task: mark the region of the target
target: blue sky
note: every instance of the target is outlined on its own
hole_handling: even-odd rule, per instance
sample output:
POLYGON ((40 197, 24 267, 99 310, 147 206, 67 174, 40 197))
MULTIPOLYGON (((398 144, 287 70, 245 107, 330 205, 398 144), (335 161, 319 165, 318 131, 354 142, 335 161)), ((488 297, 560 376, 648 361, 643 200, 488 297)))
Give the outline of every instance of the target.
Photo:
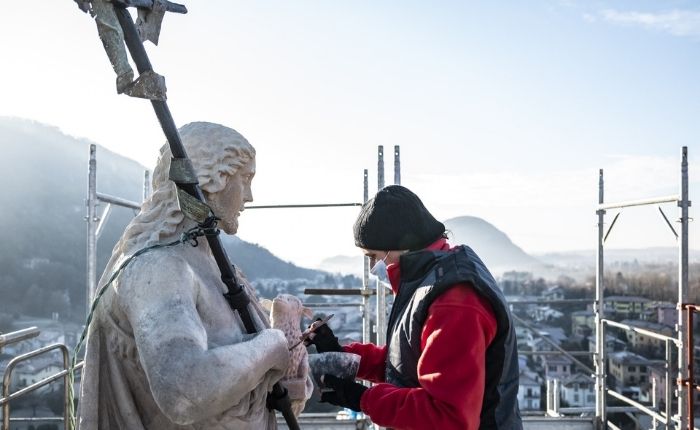
MULTIPOLYGON (((446 1, 208 1, 188 1, 189 15, 166 17, 159 47, 148 47, 156 71, 166 76, 170 108, 178 124, 196 120, 220 122, 240 130, 258 150, 258 175, 253 187, 257 204, 360 201, 362 194, 362 169, 369 168, 371 184, 376 184, 376 145, 385 144, 387 156, 394 144, 402 145, 403 183, 416 191, 439 219, 472 214, 493 223, 528 252, 594 248, 598 168, 605 168, 609 199, 622 200, 672 194, 677 190, 680 146, 689 146, 691 165, 691 197, 695 196, 695 142, 700 136, 700 6, 690 1, 446 1)), ((113 75, 90 18, 80 13, 71 1, 42 0, 38 3, 14 2, 5 5, 0 20, 0 48, 6 61, 0 72, 0 115, 30 118, 57 126, 69 134, 87 138, 151 167, 164 139, 148 103, 115 94, 113 75)), ((287 260, 312 266, 325 256, 354 253, 351 231, 356 209, 323 209, 295 211, 248 211, 241 218, 240 237, 263 244, 287 260)), ((610 247, 672 246, 676 244, 654 207, 626 212, 610 241, 610 247)), ((387 157, 387 178, 391 178, 391 157, 387 157)), ((668 205, 665 212, 676 216, 676 210, 668 205)), ((692 247, 697 236, 691 228, 692 247)))

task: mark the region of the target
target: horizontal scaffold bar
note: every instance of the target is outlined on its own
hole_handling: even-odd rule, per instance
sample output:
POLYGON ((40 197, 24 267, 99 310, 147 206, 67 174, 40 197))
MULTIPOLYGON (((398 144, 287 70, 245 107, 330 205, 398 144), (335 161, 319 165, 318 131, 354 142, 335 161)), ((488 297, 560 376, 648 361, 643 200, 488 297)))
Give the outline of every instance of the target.
MULTIPOLYGON (((50 383, 62 378, 67 375, 70 370, 66 369, 47 377, 11 394, 6 397, 0 398, 0 405, 4 405, 5 403, 9 402, 37 389, 49 384, 50 383)), ((84 365, 84 360, 75 366, 75 370, 80 370, 84 365)))
POLYGON ((622 329, 639 333, 654 338, 664 341, 669 341, 674 343, 678 343, 679 341, 677 338, 671 337, 660 333, 626 324, 621 323, 614 321, 606 319, 602 319, 601 321, 606 324, 610 326, 615 327, 622 329))
POLYGON ((297 208, 311 208, 334 207, 353 207, 362 206, 362 203, 334 203, 326 204, 322 203, 320 204, 296 204, 274 205, 257 205, 245 206, 245 209, 264 209, 297 208))
POLYGON ((101 201, 107 203, 113 204, 119 206, 139 210, 141 207, 141 203, 133 202, 122 198, 101 193, 96 193, 97 198, 101 201))
POLYGON ((318 308, 325 308, 346 307, 350 307, 363 306, 363 303, 358 302, 354 302, 352 303, 306 303, 303 305, 307 307, 318 308))
POLYGON ((620 202, 614 203, 610 203, 600 204, 597 209, 602 210, 638 206, 651 205, 665 203, 669 203, 676 202, 680 200, 678 195, 673 195, 671 196, 667 196, 655 198, 637 200, 620 202))
POLYGON ((31 338, 38 336, 40 334, 40 330, 36 327, 31 327, 23 329, 16 331, 7 333, 0 335, 0 348, 4 347, 3 346, 15 343, 31 338))
POLYGON ((65 418, 61 417, 10 417, 10 422, 42 422, 46 421, 49 422, 63 422, 65 418))
POLYGON ((583 303, 593 303, 595 299, 591 298, 587 299, 571 299, 549 300, 509 300, 508 304, 512 305, 521 304, 560 304, 583 303))
POLYGON ((365 295, 371 295, 375 294, 374 290, 370 289, 342 289, 338 288, 326 289, 314 289, 308 288, 304 290, 304 294, 311 295, 350 295, 354 296, 365 295))
MULTIPOLYGON (((557 411, 561 414, 580 414, 584 413, 595 412, 595 407, 560 407, 557 411)), ((608 406, 607 409, 608 413, 617 413, 634 412, 638 412, 638 409, 636 407, 628 406, 608 406)))
POLYGON ((574 355, 585 356, 594 354, 596 352, 590 351, 568 351, 564 352, 558 351, 529 351, 519 350, 517 355, 526 355, 524 356, 533 355, 533 356, 540 355, 561 355, 565 354, 570 355, 574 355))
POLYGON ((607 393, 612 396, 632 406, 654 418, 663 424, 667 423, 666 417, 642 404, 631 399, 611 389, 606 389, 607 393))

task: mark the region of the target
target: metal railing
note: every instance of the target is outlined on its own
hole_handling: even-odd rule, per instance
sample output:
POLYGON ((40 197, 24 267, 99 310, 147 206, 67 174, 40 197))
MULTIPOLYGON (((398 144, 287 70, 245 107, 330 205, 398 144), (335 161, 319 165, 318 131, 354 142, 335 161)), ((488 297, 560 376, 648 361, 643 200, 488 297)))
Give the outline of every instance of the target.
MULTIPOLYGON (((0 400, 3 418, 2 430, 9 430, 11 421, 59 421, 65 423, 63 427, 67 429, 69 404, 68 403, 68 376, 70 363, 68 349, 64 344, 54 343, 15 357, 9 361, 4 371, 3 377, 2 396, 0 400), (35 391, 61 378, 63 379, 64 389, 63 397, 64 413, 63 417, 20 417, 10 418, 10 402, 35 391), (62 356, 63 370, 55 374, 46 377, 14 392, 10 393, 13 373, 18 364, 56 350, 60 351, 62 356)), ((34 327, 0 335, 0 347, 25 340, 39 335, 40 331, 34 327)), ((76 366, 76 370, 82 368, 83 361, 76 366)))
MULTIPOLYGON (((606 332, 605 326, 613 327, 627 331, 641 334, 665 342, 665 347, 664 402, 665 409, 663 414, 659 413, 658 402, 656 398, 656 387, 654 386, 652 390, 653 395, 652 408, 640 407, 638 402, 620 393, 606 387, 606 393, 614 397, 619 400, 636 407, 641 411, 652 417, 654 428, 656 428, 657 422, 663 424, 668 428, 669 424, 673 419, 671 410, 673 397, 672 394, 673 381, 672 374, 673 370, 672 365, 672 347, 678 345, 678 339, 674 337, 669 336, 649 330, 618 322, 607 319, 602 319, 603 338, 605 338, 606 332)), ((603 345, 603 350, 605 354, 607 347, 603 345)))
POLYGON ((36 327, 28 327, 30 328, 23 329, 13 332, 8 333, 0 334, 0 352, 4 346, 12 344, 35 337, 36 337, 40 334, 40 330, 36 327))

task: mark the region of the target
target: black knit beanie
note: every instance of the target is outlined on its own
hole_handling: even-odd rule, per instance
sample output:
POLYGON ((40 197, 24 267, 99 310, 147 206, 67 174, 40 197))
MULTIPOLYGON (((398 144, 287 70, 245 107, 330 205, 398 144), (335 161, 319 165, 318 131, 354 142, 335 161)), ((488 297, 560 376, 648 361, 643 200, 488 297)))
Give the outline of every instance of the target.
POLYGON ((398 185, 392 185, 384 188, 364 204, 354 226, 355 245, 363 249, 384 250, 418 250, 426 247, 439 238, 445 231, 445 226, 434 218, 425 207, 418 196, 405 187, 398 185))

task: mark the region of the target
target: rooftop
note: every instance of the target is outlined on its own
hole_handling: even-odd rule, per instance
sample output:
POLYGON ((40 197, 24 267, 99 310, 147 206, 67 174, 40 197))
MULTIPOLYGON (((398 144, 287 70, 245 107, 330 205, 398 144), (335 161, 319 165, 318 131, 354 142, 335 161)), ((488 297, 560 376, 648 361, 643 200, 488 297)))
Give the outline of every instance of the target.
POLYGON ((627 365, 633 364, 638 365, 649 365, 653 364, 653 361, 641 356, 631 352, 627 351, 622 351, 609 354, 610 360, 616 362, 627 365))
POLYGON ((618 296, 614 296, 604 297, 605 302, 606 301, 621 302, 633 302, 646 303, 651 302, 651 300, 643 297, 637 296, 622 296, 616 295, 618 296))

